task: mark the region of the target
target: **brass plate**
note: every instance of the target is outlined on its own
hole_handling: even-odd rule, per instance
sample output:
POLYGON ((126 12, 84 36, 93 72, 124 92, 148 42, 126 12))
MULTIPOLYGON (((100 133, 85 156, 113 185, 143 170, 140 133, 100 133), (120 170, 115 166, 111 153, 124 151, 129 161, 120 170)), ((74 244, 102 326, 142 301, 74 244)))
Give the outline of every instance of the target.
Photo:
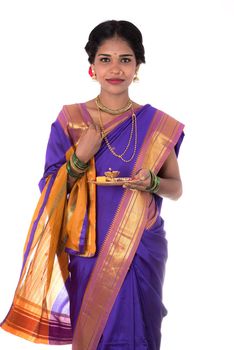
POLYGON ((130 182, 131 180, 131 178, 129 177, 121 177, 111 178, 104 176, 100 176, 96 177, 96 180, 92 180, 89 182, 94 183, 97 185, 104 186, 121 186, 125 184, 126 182, 130 182))

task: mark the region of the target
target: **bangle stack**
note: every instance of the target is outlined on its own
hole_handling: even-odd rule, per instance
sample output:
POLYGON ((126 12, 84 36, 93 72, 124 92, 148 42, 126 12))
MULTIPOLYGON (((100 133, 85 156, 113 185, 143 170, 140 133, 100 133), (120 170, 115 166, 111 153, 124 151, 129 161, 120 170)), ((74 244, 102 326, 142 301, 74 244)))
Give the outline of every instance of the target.
POLYGON ((89 167, 89 163, 84 163, 76 156, 75 151, 68 162, 67 161, 66 167, 68 174, 72 177, 76 179, 77 179, 81 178, 88 169, 89 167))
POLYGON ((150 186, 146 188, 146 192, 147 190, 148 192, 156 194, 158 192, 160 184, 160 178, 155 174, 151 171, 150 170, 151 182, 150 186))
POLYGON ((73 155, 72 155, 70 160, 72 165, 76 166, 74 167, 76 168, 82 172, 84 172, 88 170, 89 166, 89 162, 87 163, 85 163, 78 158, 75 152, 74 151, 73 155))

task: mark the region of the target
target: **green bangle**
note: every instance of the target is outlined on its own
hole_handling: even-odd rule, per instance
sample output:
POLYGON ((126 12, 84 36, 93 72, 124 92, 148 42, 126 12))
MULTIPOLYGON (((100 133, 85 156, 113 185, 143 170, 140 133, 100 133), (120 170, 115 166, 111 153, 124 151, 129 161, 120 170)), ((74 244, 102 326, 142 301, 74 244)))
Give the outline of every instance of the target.
POLYGON ((75 166, 80 170, 82 171, 86 171, 89 167, 89 162, 87 163, 85 163, 78 158, 75 152, 74 152, 72 156, 72 161, 75 166))
POLYGON ((159 191, 160 179, 159 177, 155 175, 155 186, 151 189, 151 193, 155 193, 155 194, 159 191))
POLYGON ((151 193, 157 193, 159 189, 160 183, 160 178, 155 174, 151 171, 150 172, 151 178, 151 182, 150 186, 146 188, 146 192, 147 191, 151 193))
POLYGON ((71 165, 69 160, 66 165, 67 173, 72 177, 77 179, 81 178, 84 174, 85 173, 76 173, 72 170, 71 165))

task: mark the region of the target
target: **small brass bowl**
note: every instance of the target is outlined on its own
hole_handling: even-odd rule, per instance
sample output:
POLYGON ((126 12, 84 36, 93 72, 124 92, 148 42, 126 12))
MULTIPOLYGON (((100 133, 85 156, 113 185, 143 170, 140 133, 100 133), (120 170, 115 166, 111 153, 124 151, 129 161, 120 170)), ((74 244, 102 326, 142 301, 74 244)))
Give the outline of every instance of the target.
POLYGON ((109 178, 114 178, 119 177, 117 176, 121 173, 118 171, 113 171, 112 170, 105 172, 104 175, 109 178))

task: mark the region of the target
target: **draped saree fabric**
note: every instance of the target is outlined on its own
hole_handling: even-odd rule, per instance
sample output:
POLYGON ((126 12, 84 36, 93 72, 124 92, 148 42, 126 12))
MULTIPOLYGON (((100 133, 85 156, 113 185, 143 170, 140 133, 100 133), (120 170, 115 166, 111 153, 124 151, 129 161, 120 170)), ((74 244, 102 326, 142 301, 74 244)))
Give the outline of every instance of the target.
MULTIPOLYGON (((183 138, 183 124, 149 105, 136 109, 138 132, 138 140, 136 156, 132 162, 126 163, 112 155, 104 142, 92 162, 89 170, 85 176, 75 184, 70 195, 67 195, 66 174, 66 163, 78 142, 82 131, 86 128, 90 118, 85 104, 76 104, 64 107, 52 127, 47 149, 46 162, 44 175, 39 185, 42 192, 32 220, 25 246, 22 271, 11 309, 1 326, 5 330, 35 342, 53 344, 64 344, 71 343, 73 337, 73 345, 82 350, 127 349, 159 349, 161 320, 167 311, 162 303, 162 288, 167 251, 163 219, 160 215, 162 198, 148 193, 127 190, 116 186, 111 187, 97 186, 88 181, 110 169, 120 171, 120 176, 131 176, 140 168, 149 168, 157 173, 173 148, 178 152, 183 138)), ((127 143, 131 129, 131 119, 128 111, 105 126, 108 131, 108 139, 117 152, 121 153, 127 143)), ((125 155, 128 159, 132 153, 131 146, 125 155)))

